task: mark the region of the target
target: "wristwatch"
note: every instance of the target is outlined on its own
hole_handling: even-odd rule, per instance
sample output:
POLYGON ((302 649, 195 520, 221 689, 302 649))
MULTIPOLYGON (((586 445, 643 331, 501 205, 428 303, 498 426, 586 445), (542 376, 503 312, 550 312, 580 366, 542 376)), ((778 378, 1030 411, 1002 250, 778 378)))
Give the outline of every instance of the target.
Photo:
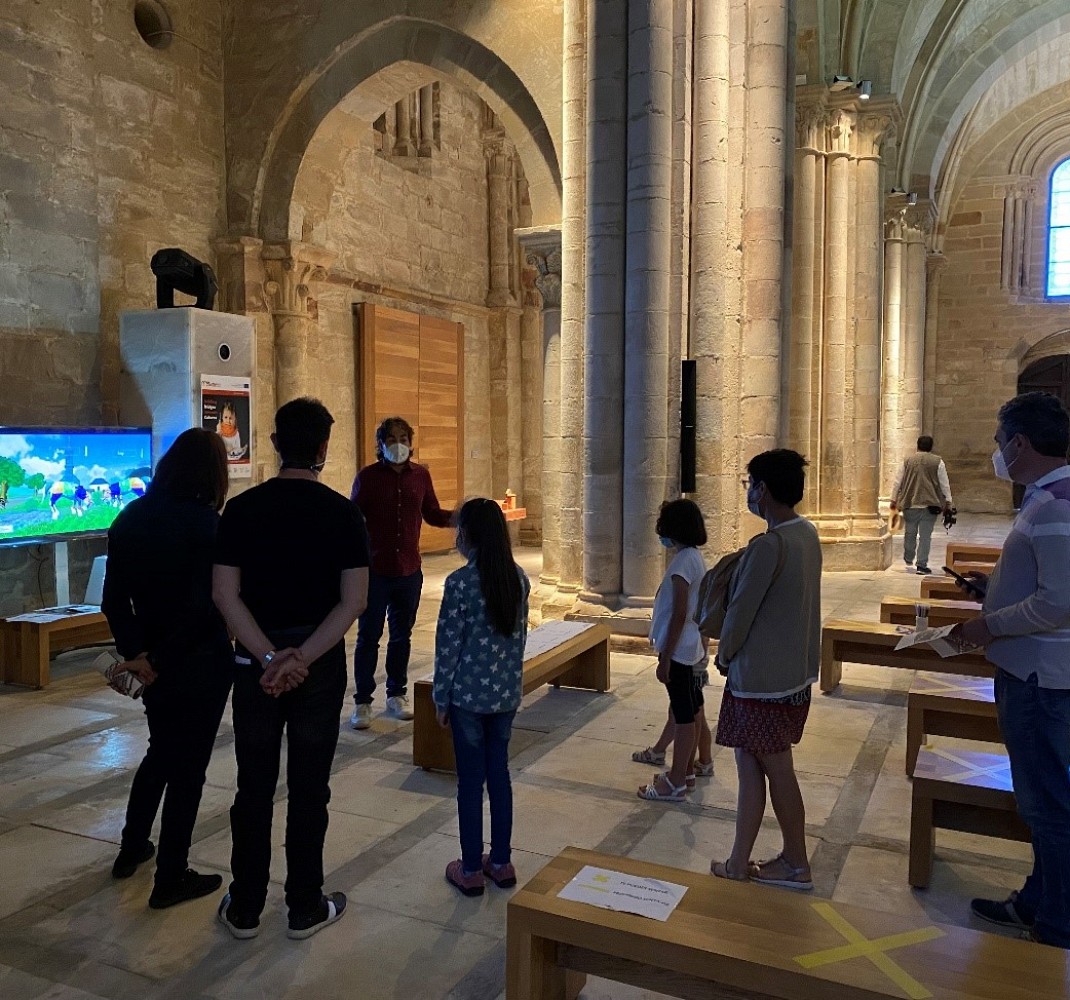
POLYGON ((270 664, 277 655, 276 650, 270 650, 261 657, 262 666, 266 667, 270 665, 270 664))

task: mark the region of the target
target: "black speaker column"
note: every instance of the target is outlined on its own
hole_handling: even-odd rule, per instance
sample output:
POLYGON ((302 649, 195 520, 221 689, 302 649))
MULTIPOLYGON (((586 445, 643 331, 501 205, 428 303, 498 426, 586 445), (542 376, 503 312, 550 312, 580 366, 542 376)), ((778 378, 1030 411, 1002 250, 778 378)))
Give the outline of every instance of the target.
POLYGON ((696 459, 697 363, 693 360, 682 360, 681 365, 681 409, 680 442, 681 459, 680 464, 680 492, 685 493, 693 493, 696 489, 696 459))

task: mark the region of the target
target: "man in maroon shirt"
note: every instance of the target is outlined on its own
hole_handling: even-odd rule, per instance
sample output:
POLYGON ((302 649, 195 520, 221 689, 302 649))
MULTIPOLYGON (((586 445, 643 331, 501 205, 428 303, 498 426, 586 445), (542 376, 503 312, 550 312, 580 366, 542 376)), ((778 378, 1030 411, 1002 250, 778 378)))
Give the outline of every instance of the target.
POLYGON ((419 544, 422 521, 436 527, 449 527, 454 515, 439 505, 428 469, 410 461, 413 429, 402 417, 384 419, 375 433, 378 461, 360 470, 354 482, 351 497, 365 517, 371 544, 371 562, 367 608, 360 617, 354 663, 356 707, 350 723, 358 730, 370 727, 379 645, 386 621, 390 622, 386 657, 387 711, 403 721, 413 718, 407 695, 407 670, 411 647, 411 633, 416 618, 423 582, 419 544))

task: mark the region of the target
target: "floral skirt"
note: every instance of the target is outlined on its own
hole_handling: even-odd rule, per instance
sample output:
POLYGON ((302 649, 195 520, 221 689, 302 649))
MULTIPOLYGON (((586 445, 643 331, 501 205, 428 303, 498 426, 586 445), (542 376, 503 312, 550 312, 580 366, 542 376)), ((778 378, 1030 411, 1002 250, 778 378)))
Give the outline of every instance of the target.
POLYGON ((726 686, 724 690, 717 723, 716 740, 717 745, 741 749, 757 755, 769 755, 785 752, 801 740, 810 705, 810 688, 788 699, 773 701, 736 697, 726 686))

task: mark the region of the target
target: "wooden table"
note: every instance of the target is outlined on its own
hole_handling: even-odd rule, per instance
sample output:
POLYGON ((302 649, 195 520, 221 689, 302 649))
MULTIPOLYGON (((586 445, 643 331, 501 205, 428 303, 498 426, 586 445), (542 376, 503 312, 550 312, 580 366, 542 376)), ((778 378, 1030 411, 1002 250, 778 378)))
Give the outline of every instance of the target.
MULTIPOLYGON (((612 632, 607 625, 553 621, 541 625, 528 634, 523 670, 523 692, 525 696, 545 684, 574 687, 605 692, 610 688, 609 640, 612 632)), ((413 685, 414 728, 413 745, 413 764, 422 768, 456 772, 456 766, 451 733, 438 725, 432 695, 432 678, 422 678, 413 685)))
POLYGON ((980 614, 981 606, 975 602, 964 600, 927 600, 923 601, 900 597, 887 597, 882 600, 880 608, 880 621, 888 624, 915 626, 915 608, 918 603, 928 604, 929 610, 928 620, 930 627, 941 627, 971 620, 980 614))
POLYGON ((822 644, 820 674, 820 688, 825 694, 833 691, 840 684, 843 662, 878 665, 899 668, 980 677, 994 677, 994 668, 979 650, 944 659, 930 648, 914 647, 898 651, 894 648, 904 635, 895 626, 883 623, 832 620, 825 623, 822 632, 822 644))
POLYGON ((109 643, 113 641, 106 618, 98 609, 79 613, 64 615, 58 613, 53 617, 48 614, 54 609, 46 609, 30 614, 51 620, 27 621, 28 614, 0 621, 0 680, 6 683, 41 688, 49 684, 49 657, 56 652, 77 647, 109 643))
POLYGON ((511 897, 507 920, 507 1000, 573 1000, 590 974, 672 996, 706 1000, 883 1000, 908 997, 944 1000, 1064 1000, 1070 993, 1070 952, 968 929, 932 924, 916 915, 891 914, 816 899, 811 895, 716 879, 711 876, 568 847, 511 897), (560 899, 557 894, 585 864, 687 886, 687 893, 665 922, 560 899))
POLYGON ((964 563, 983 564, 986 568, 989 572, 998 560, 1002 550, 1000 546, 991 546, 958 541, 948 541, 945 559, 948 566, 961 573, 966 572, 959 566, 964 563))
POLYGON ((915 678, 908 696, 907 727, 906 773, 909 777, 914 773, 919 751, 928 734, 997 743, 1002 743, 991 681, 987 679, 934 673, 919 673, 915 678))

